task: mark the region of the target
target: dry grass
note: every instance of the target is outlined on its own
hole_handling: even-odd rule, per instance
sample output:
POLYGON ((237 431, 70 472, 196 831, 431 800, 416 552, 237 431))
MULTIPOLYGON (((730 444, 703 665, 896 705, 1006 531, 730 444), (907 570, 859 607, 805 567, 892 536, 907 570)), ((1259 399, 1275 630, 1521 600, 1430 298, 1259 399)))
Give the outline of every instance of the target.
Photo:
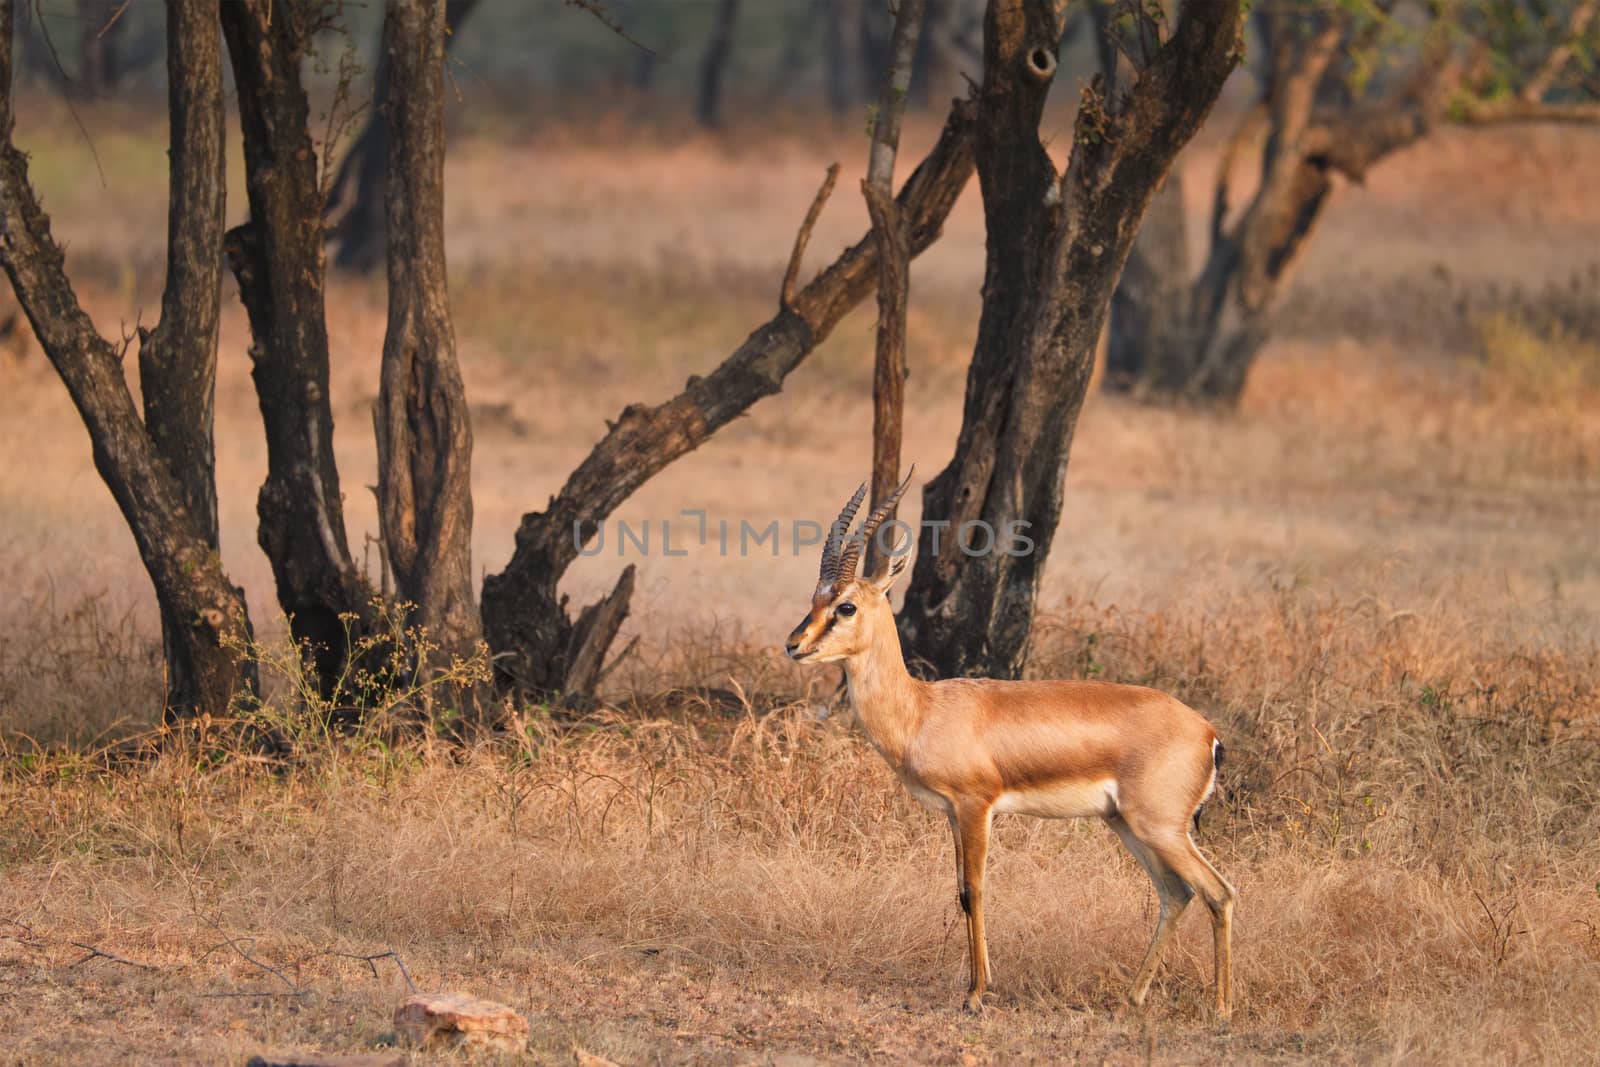
MULTIPOLYGON (((241 1062, 262 1045, 354 1050, 380 1040, 404 984, 395 968, 326 954, 398 951, 420 986, 465 988, 510 1002, 534 1018, 534 1062, 561 1062, 573 1041, 625 1063, 757 1063, 788 1052, 835 1062, 1589 1062, 1600 1035, 1600 660, 1600 416, 1593 384, 1543 338, 1487 329, 1466 337, 1417 326, 1449 318, 1389 284, 1449 260, 1461 277, 1564 279, 1600 232, 1600 207, 1576 177, 1600 164, 1593 135, 1515 132, 1441 141, 1375 173, 1369 190, 1342 192, 1293 298, 1290 333, 1273 345, 1235 419, 1092 400, 1079 430, 1033 669, 1041 675, 1115 678, 1168 688, 1218 721, 1230 758, 1201 838, 1243 894, 1238 920, 1239 1016, 1227 1034, 1206 1021, 1207 924, 1190 917, 1144 1015, 1116 1008, 1155 917, 1148 883, 1103 828, 1007 820, 998 827, 990 897, 997 998, 982 1020, 958 1014, 964 949, 944 823, 915 806, 830 706, 834 674, 796 669, 771 654, 815 574, 809 556, 641 559, 640 652, 616 674, 611 715, 564 726, 523 708, 515 728, 465 748, 373 730, 332 741, 307 731, 283 764, 237 751, 221 723, 137 762, 98 754, 97 741, 143 729, 159 683, 159 642, 145 580, 60 387, 36 353, 1 357, 0 565, 10 575, 0 634, 0 1061, 241 1062), (1461 178, 1467 153, 1500 161, 1489 177, 1461 178), (1496 263, 1479 256, 1488 240, 1513 250, 1496 263), (92 958, 77 941, 142 965, 92 958), (662 693, 713 687, 710 701, 662 693)), ((454 293, 465 375, 477 414, 477 560, 498 569, 520 511, 540 504, 625 402, 663 396, 730 350, 769 311, 791 231, 828 157, 859 165, 859 144, 813 134, 767 144, 758 183, 749 160, 705 141, 638 143, 624 156, 598 136, 560 133, 509 150, 466 138, 451 163, 454 293)), ((869 315, 859 314, 766 404, 646 487, 621 517, 661 519, 691 506, 734 522, 830 514, 867 447, 869 315)), ((153 132, 120 116, 88 117, 133 132, 98 148, 131 178, 99 190, 80 145, 23 120, 89 306, 105 329, 157 304, 163 195, 153 132)), ((953 440, 976 302, 982 231, 970 196, 915 274, 908 452, 934 471, 953 440)), ((218 423, 224 557, 273 643, 270 575, 254 543, 253 493, 265 470, 238 309, 225 315, 218 423)), ((353 540, 373 527, 368 416, 384 314, 375 286, 339 282, 330 295, 338 441, 353 540)), ((816 239, 818 259, 857 230, 861 208, 841 195, 816 239)), ((622 562, 608 552, 574 570, 575 598, 608 585, 622 562)), ((276 711, 294 721, 293 677, 275 683, 276 711)))

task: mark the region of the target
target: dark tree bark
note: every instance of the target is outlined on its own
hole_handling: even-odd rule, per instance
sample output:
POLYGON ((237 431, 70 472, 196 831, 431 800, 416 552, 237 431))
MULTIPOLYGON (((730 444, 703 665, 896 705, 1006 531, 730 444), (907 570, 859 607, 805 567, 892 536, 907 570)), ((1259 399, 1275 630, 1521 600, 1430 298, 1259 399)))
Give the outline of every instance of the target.
POLYGON ((983 308, 954 459, 924 489, 923 530, 912 583, 899 619, 909 656, 942 675, 1019 676, 1026 656, 1039 583, 1059 518, 1066 461, 1111 295, 1143 213, 1178 152, 1198 128, 1239 56, 1241 15, 1238 1, 1184 4, 1171 39, 1161 43, 1161 27, 1148 8, 1138 8, 1143 46, 1129 55, 1141 68, 1126 94, 1097 81, 1082 96, 1067 173, 1058 176, 1040 138, 1039 123, 1056 66, 1063 26, 1055 4, 991 0, 986 17, 984 79, 979 95, 975 154, 988 236, 983 308), (1032 547, 1008 535, 1020 520, 1032 547), (986 546, 974 523, 985 523, 995 543, 986 546))
MULTIPOLYGON (((363 274, 373 271, 385 260, 385 179, 390 155, 389 128, 382 113, 389 98, 390 63, 386 48, 380 47, 376 64, 371 112, 341 163, 327 197, 326 216, 333 221, 327 236, 335 246, 332 266, 341 271, 363 274)), ((447 0, 445 11, 447 33, 444 45, 447 55, 464 23, 478 5, 479 0, 447 0)))
MULTIPOLYGON (((172 125, 167 270, 160 321, 153 331, 142 333, 139 359, 144 421, 159 454, 178 482, 188 511, 212 549, 219 548, 213 436, 215 383, 223 264, 219 253, 225 225, 225 134, 220 27, 216 11, 206 2, 169 3, 166 22, 169 111, 172 125)), ((193 623, 162 602, 162 618, 169 691, 179 695, 178 706, 199 707, 201 689, 186 633, 193 623)), ((243 604, 243 591, 235 590, 236 598, 243 604)))
POLYGON ((1185 284, 1189 254, 1183 184, 1175 168, 1154 196, 1130 253, 1112 300, 1106 352, 1105 387, 1113 391, 1127 390, 1144 374, 1158 373, 1153 364, 1184 350, 1188 342, 1186 304, 1188 290, 1185 284))
POLYGON ((322 694, 329 697, 349 654, 346 620, 353 616, 357 635, 370 623, 372 593, 349 554, 333 442, 333 422, 329 391, 329 350, 325 318, 322 207, 315 153, 308 130, 308 107, 299 68, 317 26, 318 9, 308 5, 260 0, 232 0, 222 5, 222 21, 233 67, 244 145, 250 220, 228 233, 226 248, 254 338, 250 352, 268 446, 268 475, 258 497, 259 540, 272 565, 280 603, 296 640, 309 647, 322 694))
POLYGON ((446 24, 444 0, 391 0, 386 10, 384 50, 391 91, 385 108, 390 148, 388 171, 388 327, 384 346, 377 414, 380 518, 386 552, 400 600, 416 605, 411 617, 446 654, 472 656, 481 641, 481 625, 472 594, 470 547, 472 512, 470 476, 471 430, 450 315, 444 240, 444 69, 446 24))
POLYGON ((168 5, 169 95, 172 120, 168 266, 161 321, 142 341, 140 358, 146 413, 142 421, 123 374, 122 353, 96 331, 76 299, 57 243, 27 179, 26 159, 12 143, 11 52, 11 0, 0 0, 0 261, 42 347, 64 382, 89 432, 95 463, 129 526, 158 596, 168 668, 167 714, 227 713, 235 697, 256 690, 249 649, 250 627, 242 594, 226 577, 218 555, 211 429, 220 292, 219 247, 223 223, 222 78, 216 6, 197 0, 174 0, 168 5))
POLYGON ((697 113, 700 123, 707 128, 716 129, 722 127, 727 68, 732 56, 734 33, 742 0, 719 0, 710 39, 701 63, 697 113))
MULTIPOLYGON (((481 596, 484 625, 500 685, 518 694, 538 696, 579 689, 574 663, 595 662, 589 633, 605 633, 602 626, 578 634, 556 589, 567 568, 613 510, 656 473, 700 444, 760 399, 779 392, 785 379, 856 305, 871 292, 878 278, 877 244, 869 233, 802 289, 796 289, 801 253, 832 182, 831 176, 797 237, 776 317, 759 328, 708 377, 691 377, 682 393, 658 406, 630 405, 543 511, 525 515, 517 532, 515 553, 503 572, 486 578, 481 596)), ((913 256, 931 245, 972 171, 970 104, 958 100, 935 147, 906 182, 897 199, 913 256)), ((626 573, 609 601, 606 618, 616 618, 616 597, 632 584, 626 573)))
POLYGON ((1359 184, 1372 166, 1448 122, 1479 124, 1528 121, 1600 122, 1600 107, 1582 102, 1550 103, 1546 99, 1573 51, 1569 44, 1590 25, 1597 6, 1592 0, 1571 4, 1543 50, 1501 53, 1501 72, 1525 64, 1519 91, 1485 102, 1470 92, 1479 53, 1497 37, 1492 23, 1454 22, 1457 15, 1491 17, 1487 10, 1440 8, 1413 70, 1359 92, 1352 88, 1347 57, 1369 44, 1377 25, 1336 7, 1308 14, 1303 6, 1281 1, 1263 5, 1256 12, 1267 59, 1260 101, 1240 121, 1222 155, 1216 182, 1206 258, 1197 276, 1190 276, 1187 256, 1171 255, 1167 223, 1141 236, 1119 289, 1109 332, 1106 388, 1161 402, 1180 401, 1228 407, 1237 404, 1255 360, 1271 333, 1274 315, 1339 176, 1359 184), (1260 149, 1261 183, 1252 198, 1231 222, 1230 177, 1242 154, 1254 146, 1263 127, 1267 133, 1260 149))
MULTIPOLYGON (((908 374, 906 346, 910 251, 908 234, 893 195, 893 174, 903 116, 911 82, 924 11, 924 0, 900 0, 890 41, 889 59, 873 124, 868 173, 862 185, 877 248, 878 277, 878 307, 873 394, 874 407, 871 500, 874 512, 899 487, 905 380, 908 374)), ((878 573, 884 554, 876 541, 868 545, 868 573, 878 573)), ((884 520, 892 522, 896 516, 892 509, 884 520)))

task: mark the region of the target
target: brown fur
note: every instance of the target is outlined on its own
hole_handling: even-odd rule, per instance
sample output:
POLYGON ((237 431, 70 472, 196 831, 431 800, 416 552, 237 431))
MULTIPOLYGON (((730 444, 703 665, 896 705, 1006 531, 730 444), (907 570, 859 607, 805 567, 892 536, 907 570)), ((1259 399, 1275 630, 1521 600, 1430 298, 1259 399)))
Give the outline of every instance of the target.
POLYGON ((1205 901, 1213 918, 1217 1014, 1225 1021, 1231 1013, 1230 931, 1234 890, 1197 849, 1189 835, 1190 823, 1214 784, 1216 732, 1202 716, 1171 696, 1143 687, 1086 681, 915 680, 905 667, 888 591, 909 560, 894 557, 883 576, 819 584, 810 611, 789 637, 786 649, 795 660, 844 663, 853 709, 871 742, 918 800, 947 814, 955 843, 960 900, 967 917, 971 982, 965 1007, 979 1011, 989 975, 982 905, 984 867, 993 815, 1009 811, 1045 817, 1102 817, 1150 875, 1162 904, 1156 932, 1129 994, 1134 1004, 1143 1004, 1163 949, 1187 903, 1198 893, 1205 901), (856 606, 853 616, 838 613, 846 602, 856 606))

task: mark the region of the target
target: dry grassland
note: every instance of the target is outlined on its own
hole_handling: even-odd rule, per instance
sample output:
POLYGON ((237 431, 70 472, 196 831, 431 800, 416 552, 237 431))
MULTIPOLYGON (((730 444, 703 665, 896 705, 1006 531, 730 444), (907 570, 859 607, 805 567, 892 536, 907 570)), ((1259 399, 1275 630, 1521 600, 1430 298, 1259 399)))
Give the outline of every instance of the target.
MULTIPOLYGON (((508 730, 464 748, 372 730, 332 741, 305 727, 287 767, 229 752, 224 731, 175 740, 155 759, 121 763, 98 754, 102 742, 144 729, 160 688, 159 638, 146 582, 59 383, 36 351, 0 357, 0 571, 0 1062, 241 1062, 263 1046, 355 1051, 382 1040, 405 985, 392 960, 347 959, 395 950, 422 988, 461 988, 511 1003, 534 1021, 531 1062, 567 1062, 574 1043, 623 1063, 823 1063, 1592 1062, 1600 1032, 1600 424, 1592 348, 1464 323, 1406 281, 1437 274, 1537 287, 1582 267, 1600 244, 1600 140, 1583 131, 1446 134, 1340 194, 1238 416, 1156 412, 1093 395, 1079 429, 1034 658, 1037 674, 1137 681, 1169 689, 1217 721, 1230 755, 1200 840, 1242 892, 1236 925, 1237 1018, 1225 1033, 1207 1021, 1208 924, 1190 915, 1144 1014, 1117 1003, 1156 917, 1148 882, 1103 827, 1005 820, 997 828, 988 900, 997 995, 981 1019, 959 1014, 964 948, 945 824, 914 805, 834 707, 833 669, 799 671, 774 653, 811 587, 812 556, 721 557, 713 546, 640 560, 639 652, 613 676, 614 712, 574 725, 522 708, 508 730)), ((662 397, 721 358, 770 313, 790 235, 828 158, 859 168, 861 144, 829 133, 767 139, 734 152, 705 141, 616 143, 590 130, 501 141, 461 135, 450 167, 453 297, 475 427, 476 559, 484 571, 504 564, 518 513, 541 505, 624 403, 662 397)), ((861 477, 869 437, 870 313, 855 314, 776 397, 654 481, 618 516, 636 523, 703 507, 713 519, 826 518, 861 477)), ((121 114, 87 115, 108 183, 102 187, 82 143, 43 106, 20 126, 85 300, 108 333, 158 308, 164 197, 159 129, 121 114)), ((907 454, 930 474, 949 456, 975 322, 983 234, 974 188, 914 274, 907 454)), ((228 294, 216 425, 225 559, 269 644, 281 639, 252 513, 265 464, 239 309, 228 294)), ((369 415, 384 320, 380 285, 339 281, 329 293, 340 454, 352 540, 374 529, 369 415)), ((865 211, 841 193, 812 244, 818 259, 860 231, 865 211)), ((623 562, 608 550, 570 576, 575 600, 608 585, 623 562)), ((1188 165, 1198 210, 1211 160, 1203 145, 1188 165)), ((293 719, 292 678, 278 677, 273 706, 293 719)))

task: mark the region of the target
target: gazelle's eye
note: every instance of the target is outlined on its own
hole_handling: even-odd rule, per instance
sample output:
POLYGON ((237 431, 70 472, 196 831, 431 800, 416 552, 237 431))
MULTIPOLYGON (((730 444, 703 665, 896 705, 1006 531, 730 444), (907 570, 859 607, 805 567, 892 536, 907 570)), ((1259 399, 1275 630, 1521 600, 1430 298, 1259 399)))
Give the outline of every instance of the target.
POLYGON ((848 618, 856 613, 856 605, 851 602, 844 602, 836 606, 835 610, 837 615, 848 618))

